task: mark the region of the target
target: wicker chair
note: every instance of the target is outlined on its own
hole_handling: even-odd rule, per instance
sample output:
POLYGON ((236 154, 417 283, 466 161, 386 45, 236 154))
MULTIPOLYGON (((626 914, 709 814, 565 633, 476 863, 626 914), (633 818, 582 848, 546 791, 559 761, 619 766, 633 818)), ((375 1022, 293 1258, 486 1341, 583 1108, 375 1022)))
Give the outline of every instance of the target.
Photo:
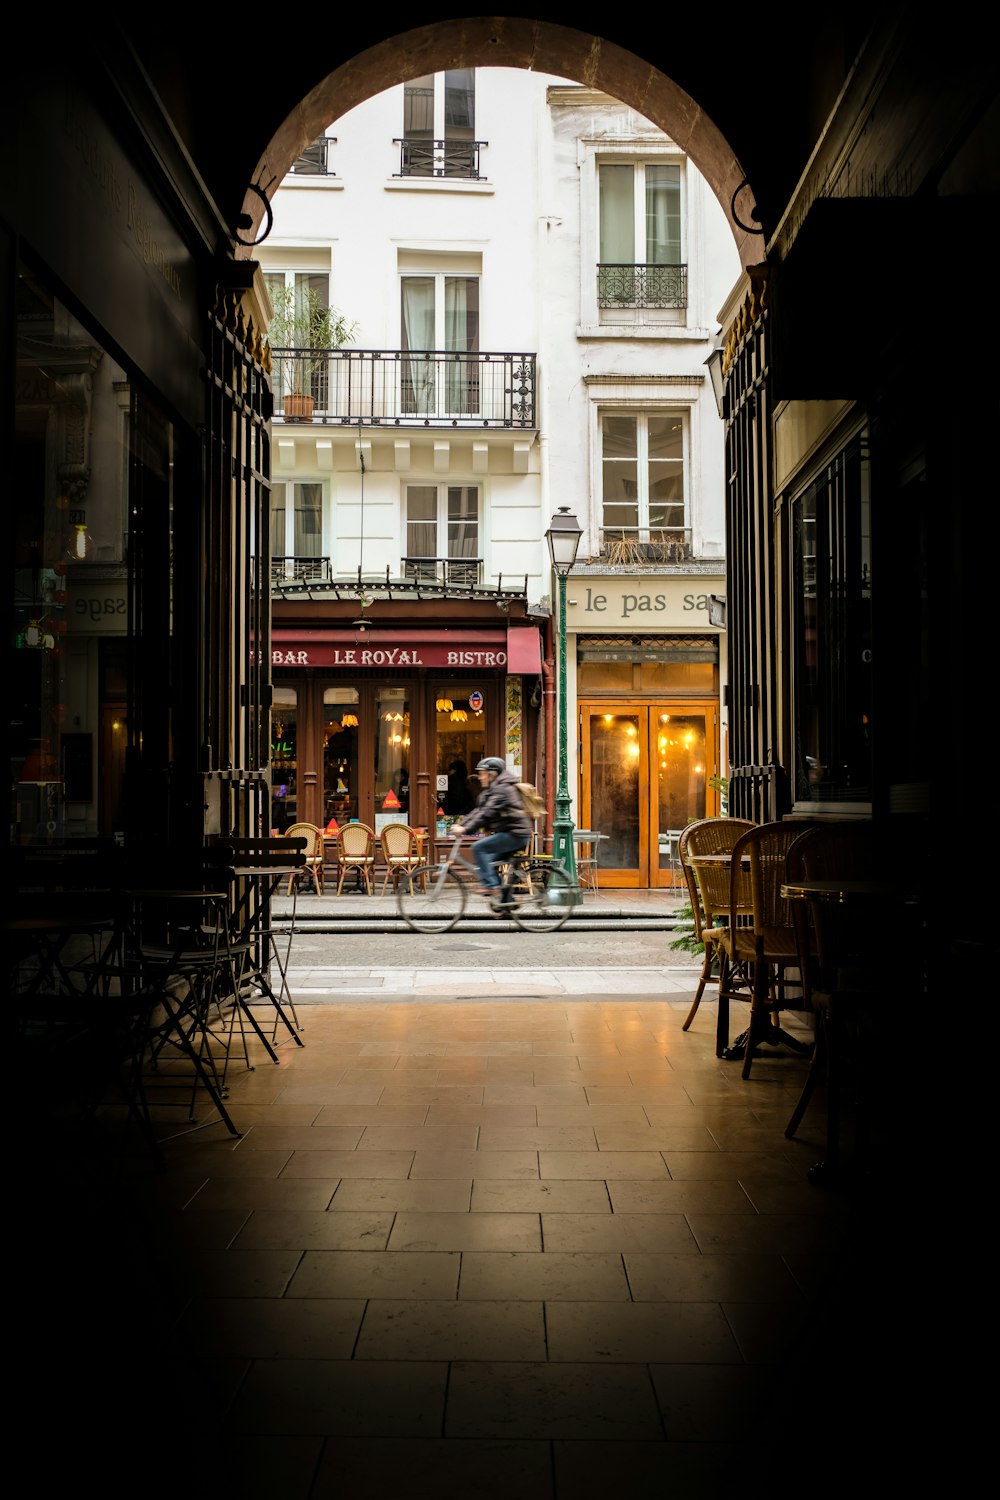
POLYGON ((712 817, 691 822, 681 831, 677 845, 678 858, 687 889, 693 916, 695 940, 704 944, 704 963, 695 996, 682 1030, 687 1031, 693 1022, 706 987, 712 976, 713 967, 719 960, 720 931, 728 919, 729 901, 729 881, 728 868, 713 880, 707 877, 704 884, 711 894, 713 890, 718 892, 718 898, 710 907, 706 907, 698 877, 689 856, 730 854, 738 838, 755 825, 751 821, 725 817, 712 817))
MULTIPOLYGON (((306 839, 304 868, 302 872, 312 883, 317 895, 323 895, 324 852, 323 833, 317 826, 306 822, 298 822, 289 826, 285 832, 284 838, 306 839)), ((292 884, 299 876, 291 875, 288 882, 287 894, 291 896, 292 884)))
MULTIPOLYGON (((379 895, 384 894, 391 878, 395 892, 401 876, 409 876, 418 870, 424 872, 426 865, 421 849, 421 839, 413 828, 401 823, 390 823, 383 828, 379 837, 382 855, 385 863, 385 874, 379 895)), ((426 877, 422 872, 420 884, 426 889, 426 877)))
POLYGON ((756 825, 737 839, 730 861, 730 920, 721 937, 720 1012, 722 995, 732 996, 730 973, 737 966, 751 976, 749 1024, 744 1034, 721 1054, 732 1060, 742 1059, 742 1077, 748 1079, 755 1048, 761 1042, 784 1046, 799 1056, 809 1056, 813 1048, 786 1033, 778 1023, 782 1009, 809 1009, 802 990, 795 922, 791 903, 781 896, 788 850, 803 831, 803 823, 789 820, 756 825), (794 998, 788 994, 788 983, 800 992, 794 998), (749 916, 746 907, 748 884, 750 900, 749 916), (787 970, 794 970, 794 979, 789 978, 787 970))
POLYGON ((353 871, 360 876, 369 895, 373 894, 372 872, 375 860, 375 833, 371 827, 358 821, 351 821, 341 826, 337 832, 336 855, 338 866, 338 876, 337 895, 341 894, 347 873, 353 871))

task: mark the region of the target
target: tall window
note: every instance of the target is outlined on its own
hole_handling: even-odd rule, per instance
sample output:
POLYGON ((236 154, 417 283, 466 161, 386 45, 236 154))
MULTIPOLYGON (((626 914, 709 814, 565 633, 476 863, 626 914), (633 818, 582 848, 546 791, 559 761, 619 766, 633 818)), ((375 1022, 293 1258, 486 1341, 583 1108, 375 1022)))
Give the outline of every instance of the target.
POLYGON ((404 86, 403 155, 403 175, 470 177, 477 175, 475 137, 475 73, 473 69, 456 69, 415 79, 404 86))
POLYGON ((322 571, 322 499, 323 487, 321 482, 274 483, 271 492, 271 552, 275 574, 283 577, 318 578, 322 571))
POLYGON ((663 163, 637 162, 599 165, 599 301, 601 306, 686 307, 686 267, 683 263, 680 166, 663 163))
POLYGON ((686 553, 685 417, 681 411, 654 413, 604 412, 601 418, 603 552, 622 552, 622 560, 680 560, 686 553))
POLYGON ((404 576, 436 581, 471 585, 479 582, 481 562, 480 553, 479 490, 476 486, 418 484, 406 486, 405 494, 405 545, 404 576))
MULTIPOLYGON (((277 358, 272 364, 272 384, 276 399, 280 401, 288 392, 299 392, 312 395, 318 406, 327 406, 328 384, 328 368, 325 360, 318 361, 302 355, 277 358)), ((312 293, 321 308, 329 308, 330 276, 325 272, 300 272, 290 270, 265 272, 265 282, 273 305, 276 292, 288 288, 293 292, 294 317, 308 320, 307 301, 312 293)), ((299 347, 290 343, 289 347, 299 347)))
POLYGON ((795 790, 796 802, 857 803, 870 805, 872 777, 871 567, 867 433, 860 434, 791 504, 794 662, 795 790))
POLYGON ((474 414, 479 410, 480 390, 478 357, 479 343, 479 278, 441 274, 403 276, 401 280, 402 411, 407 414, 460 416, 474 414))

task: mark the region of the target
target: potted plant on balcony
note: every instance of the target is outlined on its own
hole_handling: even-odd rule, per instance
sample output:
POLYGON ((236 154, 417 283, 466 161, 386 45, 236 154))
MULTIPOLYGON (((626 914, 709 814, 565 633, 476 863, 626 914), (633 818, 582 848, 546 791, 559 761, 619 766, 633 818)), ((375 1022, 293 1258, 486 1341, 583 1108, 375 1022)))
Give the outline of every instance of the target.
POLYGON ((268 340, 272 349, 282 349, 280 383, 283 394, 283 409, 286 419, 311 421, 314 409, 313 376, 323 366, 326 351, 339 348, 353 340, 358 324, 350 321, 337 309, 323 304, 313 286, 295 288, 284 286, 271 293, 273 314, 268 330, 268 340))

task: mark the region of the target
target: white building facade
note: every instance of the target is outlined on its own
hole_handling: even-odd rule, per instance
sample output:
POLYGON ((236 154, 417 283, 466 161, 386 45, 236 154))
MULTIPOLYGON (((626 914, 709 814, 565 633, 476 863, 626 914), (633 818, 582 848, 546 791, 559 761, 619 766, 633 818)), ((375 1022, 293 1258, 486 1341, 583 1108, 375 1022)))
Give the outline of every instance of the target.
POLYGON ((349 343, 306 356, 302 328, 281 348, 272 334, 272 749, 275 827, 301 818, 325 826, 355 816, 375 826, 398 817, 436 831, 462 812, 459 764, 497 753, 553 794, 556 725, 552 585, 545 534, 556 508, 568 505, 583 529, 577 562, 567 582, 568 748, 575 822, 604 831, 599 878, 604 885, 663 886, 676 880, 674 834, 692 818, 716 811, 725 753, 719 626, 709 620, 709 600, 724 590, 723 430, 705 364, 718 332, 712 316, 739 272, 724 214, 694 167, 661 130, 598 91, 534 73, 488 68, 436 75, 384 92, 333 123, 275 193, 273 230, 256 253, 274 303, 286 287, 299 314, 330 305, 354 327, 349 343))

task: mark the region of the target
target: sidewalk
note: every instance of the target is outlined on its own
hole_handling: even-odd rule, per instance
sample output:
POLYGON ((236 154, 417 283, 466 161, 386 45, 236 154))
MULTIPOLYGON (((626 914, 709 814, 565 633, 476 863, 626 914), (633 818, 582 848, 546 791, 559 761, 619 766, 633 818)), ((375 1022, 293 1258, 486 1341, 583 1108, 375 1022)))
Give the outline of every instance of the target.
MULTIPOLYGON (((408 930, 398 916, 391 884, 382 896, 380 876, 376 881, 374 895, 347 889, 338 897, 334 884, 328 883, 321 897, 303 885, 295 898, 289 898, 283 888, 272 900, 272 915, 283 923, 294 917, 296 929, 328 932, 357 930, 360 926, 408 930)), ((687 891, 682 889, 646 889, 602 888, 597 891, 584 890, 580 907, 573 910, 569 922, 615 928, 626 928, 634 923, 653 929, 672 930, 676 925, 678 912, 688 906, 687 891)), ((470 924, 481 922, 494 931, 498 923, 484 899, 471 894, 461 930, 470 930, 470 924)))

